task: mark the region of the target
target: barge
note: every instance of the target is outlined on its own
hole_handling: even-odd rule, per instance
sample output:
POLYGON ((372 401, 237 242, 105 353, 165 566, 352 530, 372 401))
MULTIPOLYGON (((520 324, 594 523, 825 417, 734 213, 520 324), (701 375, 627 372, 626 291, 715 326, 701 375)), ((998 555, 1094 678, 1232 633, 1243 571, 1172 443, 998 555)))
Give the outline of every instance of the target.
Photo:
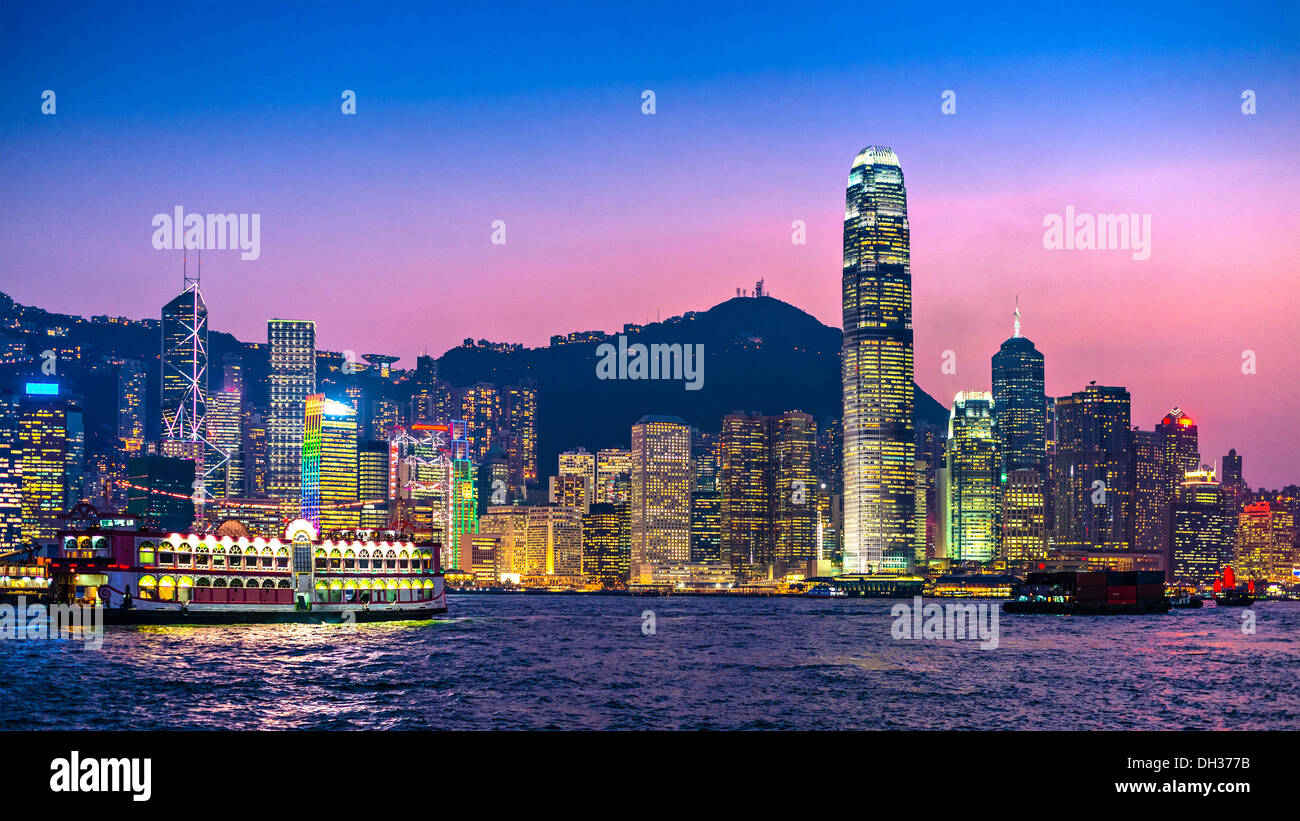
POLYGON ((1131 615, 1167 613, 1171 605, 1165 594, 1163 571, 1098 571, 1094 572, 1037 572, 1027 574, 1024 582, 1012 588, 1012 599, 1003 603, 1003 612, 1011 614, 1104 615, 1131 615))

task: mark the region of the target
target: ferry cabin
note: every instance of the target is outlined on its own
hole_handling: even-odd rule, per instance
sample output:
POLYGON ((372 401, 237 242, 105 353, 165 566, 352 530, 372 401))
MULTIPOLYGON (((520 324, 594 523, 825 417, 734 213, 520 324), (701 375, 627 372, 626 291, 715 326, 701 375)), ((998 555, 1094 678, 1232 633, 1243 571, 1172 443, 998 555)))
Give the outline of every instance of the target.
POLYGON ((101 530, 60 533, 61 554, 53 563, 67 586, 60 598, 70 601, 101 601, 118 608, 128 594, 134 607, 146 609, 184 605, 199 609, 279 605, 278 609, 347 609, 351 606, 391 605, 401 609, 429 608, 445 602, 439 547, 403 541, 317 540, 310 524, 299 519, 288 527, 285 540, 173 533, 167 535, 136 530, 101 530))

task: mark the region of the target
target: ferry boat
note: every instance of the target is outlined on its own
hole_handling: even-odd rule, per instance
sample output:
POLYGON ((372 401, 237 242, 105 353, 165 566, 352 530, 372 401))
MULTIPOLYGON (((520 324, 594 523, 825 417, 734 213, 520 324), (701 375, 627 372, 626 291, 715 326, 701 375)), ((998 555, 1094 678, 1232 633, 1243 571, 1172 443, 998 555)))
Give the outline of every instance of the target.
POLYGON ((282 540, 227 535, 166 533, 96 527, 60 532, 58 545, 49 563, 50 597, 55 603, 103 603, 105 624, 170 624, 300 622, 359 622, 426 619, 448 611, 439 544, 419 545, 395 538, 391 541, 318 539, 312 523, 300 519, 289 524, 282 540))
POLYGON ((845 591, 826 583, 819 583, 807 590, 804 595, 808 597, 825 598, 847 598, 849 594, 845 591))

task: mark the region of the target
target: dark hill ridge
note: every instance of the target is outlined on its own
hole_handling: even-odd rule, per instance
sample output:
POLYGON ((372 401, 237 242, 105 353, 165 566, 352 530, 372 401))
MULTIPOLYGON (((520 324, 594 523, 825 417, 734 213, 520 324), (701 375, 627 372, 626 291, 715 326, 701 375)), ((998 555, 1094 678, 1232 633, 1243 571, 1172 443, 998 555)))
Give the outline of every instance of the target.
MULTIPOLYGON (((485 380, 505 386, 528 376, 538 381, 539 474, 554 474, 558 453, 581 446, 594 450, 605 447, 628 447, 631 425, 646 414, 675 415, 704 430, 718 431, 722 416, 737 409, 772 414, 795 409, 810 413, 820 421, 841 415, 840 353, 842 333, 794 306, 770 297, 737 297, 698 313, 644 326, 639 333, 628 334, 628 344, 702 344, 704 348, 703 384, 699 390, 686 390, 684 380, 600 380, 596 375, 598 342, 576 343, 504 353, 476 347, 451 349, 439 361, 439 376, 460 387, 485 380)), ((947 410, 917 387, 916 418, 946 425, 947 410)))

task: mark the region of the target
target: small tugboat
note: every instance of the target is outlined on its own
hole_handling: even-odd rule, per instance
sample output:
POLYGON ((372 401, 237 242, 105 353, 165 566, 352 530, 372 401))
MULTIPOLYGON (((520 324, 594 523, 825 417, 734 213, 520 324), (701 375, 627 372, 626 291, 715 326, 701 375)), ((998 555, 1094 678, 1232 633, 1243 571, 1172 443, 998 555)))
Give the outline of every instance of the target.
POLYGON ((1255 594, 1256 588, 1254 580, 1250 580, 1244 585, 1238 584, 1232 566, 1225 566, 1221 577, 1215 580, 1213 586, 1215 605, 1221 607, 1249 607, 1258 599, 1255 594))
POLYGON ((1189 609, 1198 609, 1203 607, 1203 601, 1201 597, 1189 592, 1184 592, 1180 595, 1176 596, 1170 598, 1170 604, 1172 608, 1189 609))
POLYGON ((1002 611, 1011 614, 1106 615, 1127 615, 1167 613, 1171 605, 1164 592, 1164 571, 1100 571, 1096 572, 1040 572, 1028 574, 1023 583, 1013 587, 1011 599, 1003 603, 1002 611))
POLYGON ((152 532, 139 529, 95 526, 60 532, 55 555, 46 559, 44 583, 54 604, 103 604, 105 624, 198 624, 359 622, 427 619, 448 611, 439 544, 417 545, 392 532, 391 540, 373 541, 369 537, 335 541, 318 539, 312 523, 300 519, 288 525, 284 540, 195 534, 152 532))

